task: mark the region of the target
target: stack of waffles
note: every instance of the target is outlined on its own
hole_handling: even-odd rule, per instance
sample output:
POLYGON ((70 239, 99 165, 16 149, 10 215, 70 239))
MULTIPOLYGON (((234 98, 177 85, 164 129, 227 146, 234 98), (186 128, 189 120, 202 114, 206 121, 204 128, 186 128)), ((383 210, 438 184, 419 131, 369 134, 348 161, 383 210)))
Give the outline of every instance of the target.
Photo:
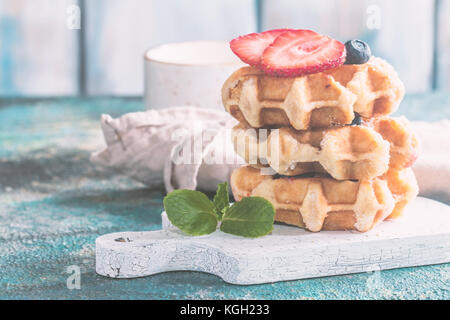
POLYGON ((418 193, 417 183, 411 167, 418 155, 418 142, 406 118, 389 117, 397 108, 404 95, 404 87, 393 67, 380 58, 372 57, 366 63, 342 66, 320 72, 293 77, 279 77, 267 74, 255 67, 243 67, 231 75, 223 85, 222 96, 224 107, 239 123, 233 130, 233 141, 236 152, 245 159, 247 165, 234 171, 230 183, 235 199, 251 196, 260 196, 270 201, 276 210, 275 221, 304 228, 316 232, 322 230, 349 230, 368 231, 381 221, 401 216, 406 206, 418 193))

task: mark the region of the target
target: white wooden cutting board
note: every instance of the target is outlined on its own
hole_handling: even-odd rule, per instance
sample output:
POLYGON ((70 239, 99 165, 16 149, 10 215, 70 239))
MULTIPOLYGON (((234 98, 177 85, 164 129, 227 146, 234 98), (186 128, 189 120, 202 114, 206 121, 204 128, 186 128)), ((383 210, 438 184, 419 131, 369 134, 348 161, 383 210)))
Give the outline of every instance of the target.
POLYGON ((254 284, 370 271, 450 262, 450 207, 439 202, 419 197, 410 206, 402 219, 384 222, 365 234, 354 231, 329 231, 314 233, 290 226, 275 225, 273 233, 262 238, 250 239, 231 235, 218 231, 208 235, 195 237, 186 235, 171 225, 163 212, 163 230, 140 232, 124 232, 107 234, 96 238, 96 272, 105 276, 117 278, 127 278, 140 277, 168 271, 184 270, 201 271, 217 275, 227 282, 235 284, 254 284))

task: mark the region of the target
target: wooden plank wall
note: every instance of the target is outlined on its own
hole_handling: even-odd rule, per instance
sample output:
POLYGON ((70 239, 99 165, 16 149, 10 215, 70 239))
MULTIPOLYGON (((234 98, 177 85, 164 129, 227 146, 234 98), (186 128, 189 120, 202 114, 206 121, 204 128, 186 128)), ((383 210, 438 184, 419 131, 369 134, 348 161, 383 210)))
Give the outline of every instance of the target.
POLYGON ((37 96, 86 94, 93 95, 141 95, 143 86, 142 63, 145 49, 164 42, 204 39, 220 39, 227 40, 241 34, 278 27, 310 28, 345 41, 352 38, 361 38, 369 43, 374 54, 385 58, 396 67, 409 93, 426 92, 434 88, 450 90, 450 25, 447 18, 450 14, 450 0, 204 0, 0 0, 0 96, 15 95, 37 96), (81 30, 72 30, 66 26, 69 18, 68 7, 77 3, 81 9, 81 30))
POLYGON ((150 47, 167 42, 216 39, 225 40, 232 38, 237 35, 256 31, 256 16, 254 8, 254 0, 152 0, 148 1, 136 0, 98 0, 94 1, 86 1, 87 63, 87 89, 89 94, 95 94, 106 95, 111 93, 129 95, 143 94, 143 53, 150 47))
POLYGON ((437 34, 436 67, 436 88, 440 90, 450 90, 450 0, 438 0, 437 13, 437 34))
POLYGON ((77 1, 74 0, 0 0, 0 95, 70 95, 78 93, 78 31, 67 28, 66 24, 67 16, 66 10, 77 1))

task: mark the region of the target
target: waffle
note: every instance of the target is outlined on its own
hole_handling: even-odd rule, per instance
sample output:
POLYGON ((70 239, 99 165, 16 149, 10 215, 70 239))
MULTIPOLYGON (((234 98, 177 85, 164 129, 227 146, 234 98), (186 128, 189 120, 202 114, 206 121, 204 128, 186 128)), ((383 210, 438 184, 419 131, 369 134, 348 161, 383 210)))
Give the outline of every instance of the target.
POLYGON ((418 194, 419 190, 417 182, 413 170, 410 168, 406 168, 408 169, 400 170, 391 169, 381 178, 387 180, 388 187, 391 191, 394 197, 395 201, 395 205, 393 210, 387 219, 395 219, 401 217, 407 204, 413 200, 418 194))
POLYGON ((354 179, 370 179, 383 174, 388 170, 389 158, 389 143, 378 133, 370 127, 356 126, 348 126, 321 130, 297 131, 289 127, 283 127, 277 130, 270 130, 267 139, 265 139, 263 130, 255 130, 240 124, 232 130, 235 150, 249 164, 255 167, 269 166, 279 174, 291 176, 312 172, 327 172, 334 178, 339 180, 354 179))
POLYGON ((232 129, 232 138, 236 153, 243 157, 247 163, 256 168, 270 167, 279 174, 290 176, 313 172, 328 173, 334 178, 340 180, 354 179, 359 180, 367 180, 384 174, 389 168, 400 169, 411 166, 417 157, 418 142, 405 118, 384 118, 375 119, 360 126, 349 126, 326 129, 317 129, 306 131, 297 131, 289 127, 283 127, 277 130, 263 130, 253 129, 244 124, 239 124, 232 129))
POLYGON ((243 67, 232 74, 223 85, 222 92, 222 99, 226 110, 234 117, 241 122, 246 122, 252 127, 258 128, 266 126, 291 126, 298 130, 348 124, 352 122, 355 112, 366 118, 389 114, 395 111, 404 95, 404 87, 393 67, 383 60, 379 58, 372 57, 366 64, 356 65, 345 65, 323 72, 292 78, 281 78, 267 75, 257 68, 251 67, 243 67))
POLYGON ((412 166, 418 156, 419 150, 420 149, 418 140, 412 129, 408 120, 404 117, 380 117, 372 119, 364 124, 371 127, 380 134, 384 139, 390 143, 390 158, 389 167, 398 170, 412 166))
POLYGON ((230 182, 234 196, 237 201, 244 197, 251 196, 260 196, 268 200, 274 205, 276 211, 275 221, 297 226, 316 232, 323 230, 356 230, 362 232, 368 231, 381 221, 400 216, 406 204, 414 198, 417 193, 417 184, 412 170, 408 168, 403 171, 390 171, 384 177, 371 180, 359 181, 352 181, 348 180, 340 181, 327 177, 287 177, 277 178, 273 176, 261 175, 258 169, 247 166, 234 170, 230 182))

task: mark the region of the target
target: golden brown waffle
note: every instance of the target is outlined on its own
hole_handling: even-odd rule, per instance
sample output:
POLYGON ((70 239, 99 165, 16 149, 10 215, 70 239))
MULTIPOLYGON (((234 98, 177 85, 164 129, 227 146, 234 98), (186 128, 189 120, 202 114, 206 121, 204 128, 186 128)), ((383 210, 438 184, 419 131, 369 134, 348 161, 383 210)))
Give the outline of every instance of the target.
POLYGON ((372 119, 364 124, 373 128, 387 141, 390 143, 390 158, 389 167, 392 169, 400 169, 410 167, 414 163, 418 156, 419 150, 419 143, 417 138, 413 131, 409 122, 405 117, 381 117, 372 119))
POLYGON ((336 127, 328 129, 317 129, 306 131, 298 131, 288 127, 283 127, 277 130, 253 129, 244 124, 239 124, 232 129, 232 138, 236 152, 249 164, 257 168, 270 167, 280 174, 290 176, 313 172, 321 172, 328 173, 334 178, 340 180, 354 179, 359 180, 367 180, 384 174, 389 168, 400 169, 411 166, 417 157, 418 142, 405 118, 393 118, 381 117, 360 126, 354 126, 336 127))
POLYGON ((418 194, 419 190, 417 182, 413 170, 410 168, 406 168, 408 169, 400 170, 391 169, 381 178, 387 180, 388 187, 391 191, 394 197, 395 201, 395 205, 393 210, 387 219, 394 219, 398 218, 402 215, 407 204, 413 200, 418 194))
POLYGON ((277 178, 273 176, 261 175, 258 169, 247 166, 234 170, 230 182, 234 196, 237 201, 244 197, 251 196, 260 196, 268 200, 274 205, 276 212, 275 221, 281 222, 300 227, 316 232, 322 230, 357 230, 363 232, 370 230, 379 222, 389 217, 394 218, 399 216, 408 202, 417 195, 417 185, 411 169, 406 169, 400 172, 394 171, 390 172, 385 177, 362 181, 352 181, 348 180, 340 181, 327 177, 304 178, 300 177, 287 177, 277 178))
POLYGON ((387 171, 389 162, 389 143, 378 133, 372 128, 365 126, 350 126, 319 130, 297 131, 289 127, 272 130, 266 135, 263 129, 253 129, 242 124, 238 124, 233 130, 233 141, 236 152, 249 164, 255 167, 269 166, 279 174, 291 176, 312 172, 327 172, 334 178, 339 180, 354 179, 360 180, 373 178, 382 175, 387 171))
POLYGON ((226 110, 234 117, 241 122, 246 122, 252 127, 259 128, 265 126, 291 126, 298 130, 306 130, 310 128, 325 127, 348 124, 352 122, 355 112, 366 118, 389 114, 395 111, 404 95, 404 87, 393 67, 383 60, 379 58, 372 57, 366 64, 356 65, 345 65, 324 72, 291 78, 280 78, 267 75, 255 67, 243 67, 232 74, 223 85, 222 92, 222 99, 226 110))

